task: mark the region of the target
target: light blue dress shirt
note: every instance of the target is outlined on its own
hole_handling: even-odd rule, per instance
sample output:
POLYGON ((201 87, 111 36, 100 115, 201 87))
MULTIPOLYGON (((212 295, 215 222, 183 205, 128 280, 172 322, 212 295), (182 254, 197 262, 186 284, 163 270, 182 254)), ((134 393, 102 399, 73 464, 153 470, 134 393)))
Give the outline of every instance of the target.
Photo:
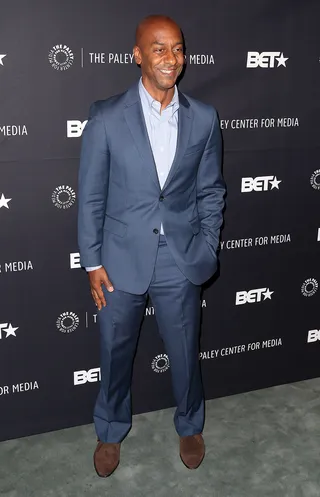
MULTIPOLYGON (((140 78, 139 85, 139 94, 149 139, 157 171, 160 187, 163 188, 173 162, 176 150, 178 130, 178 116, 179 100, 177 87, 175 85, 174 95, 169 105, 161 111, 161 103, 153 98, 147 91, 142 82, 142 78, 140 78)), ((102 265, 93 267, 86 267, 87 271, 96 270, 102 265)), ((164 234, 162 222, 160 228, 160 233, 164 234)))

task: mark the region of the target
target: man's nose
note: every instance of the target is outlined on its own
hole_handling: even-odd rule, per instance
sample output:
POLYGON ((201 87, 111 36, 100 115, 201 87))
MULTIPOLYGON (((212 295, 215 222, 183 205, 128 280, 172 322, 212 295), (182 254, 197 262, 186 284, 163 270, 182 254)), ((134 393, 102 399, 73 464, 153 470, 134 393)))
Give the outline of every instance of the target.
POLYGON ((173 50, 168 50, 166 53, 165 60, 168 65, 175 65, 176 63, 176 56, 173 50))

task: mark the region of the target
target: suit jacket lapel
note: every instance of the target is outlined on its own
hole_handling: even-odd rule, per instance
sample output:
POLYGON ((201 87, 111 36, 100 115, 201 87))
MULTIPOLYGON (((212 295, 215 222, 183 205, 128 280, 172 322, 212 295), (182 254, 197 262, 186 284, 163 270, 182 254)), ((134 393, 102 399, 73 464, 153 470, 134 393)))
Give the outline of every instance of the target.
POLYGON ((174 159, 172 165, 165 183, 163 187, 163 191, 172 180, 176 174, 180 166, 189 141, 191 131, 192 123, 192 115, 189 102, 183 94, 179 90, 179 99, 178 122, 178 131, 176 151, 174 159))
POLYGON ((160 192, 160 186, 158 176, 150 142, 145 122, 137 84, 128 89, 124 113, 126 121, 134 140, 136 146, 139 152, 146 170, 157 187, 160 192))

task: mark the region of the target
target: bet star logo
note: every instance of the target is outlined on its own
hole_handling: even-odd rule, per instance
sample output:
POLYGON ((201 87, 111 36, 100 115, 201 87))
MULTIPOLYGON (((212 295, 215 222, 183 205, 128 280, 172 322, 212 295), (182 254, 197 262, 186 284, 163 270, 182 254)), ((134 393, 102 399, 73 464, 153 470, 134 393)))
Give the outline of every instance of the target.
POLYGON ((236 293, 236 300, 235 305, 242 305, 248 303, 252 304, 253 303, 259 302, 263 302, 268 299, 271 300, 271 297, 274 292, 275 291, 270 291, 270 289, 265 287, 263 288, 254 289, 247 291, 240 291, 236 293), (263 296, 264 298, 261 297, 263 296))
POLYGON ((4 194, 2 194, 0 198, 0 208, 5 207, 8 209, 9 209, 8 202, 12 200, 11 198, 5 198, 4 194))
POLYGON ((269 182, 271 186, 271 190, 275 188, 279 189, 279 184, 280 184, 282 180, 277 180, 277 179, 276 175, 273 180, 269 182))
POLYGON ((262 292, 262 295, 264 295, 264 300, 269 299, 271 300, 271 296, 274 292, 275 291, 270 291, 270 290, 268 287, 267 290, 264 292, 262 292))
POLYGON ((254 51, 249 51, 247 54, 247 62, 246 67, 251 68, 258 68, 256 67, 265 68, 273 68, 277 67, 277 68, 281 66, 286 67, 286 62, 290 57, 284 57, 283 52, 277 51, 279 52, 272 52, 266 51, 261 53, 254 51), (277 61, 277 65, 275 65, 275 61, 277 61))
POLYGON ((283 52, 282 52, 280 56, 281 57, 276 57, 276 59, 278 62, 278 63, 277 67, 282 66, 286 67, 286 61, 288 60, 288 56, 287 58, 284 57, 283 52))
POLYGON ((6 338, 8 338, 10 336, 16 337, 16 330, 20 327, 12 327, 12 324, 10 323, 0 323, 0 339, 2 339, 4 337, 4 333, 6 333, 5 339, 6 338))
POLYGON ((274 189, 279 189, 279 185, 283 180, 278 180, 276 176, 270 176, 260 176, 255 178, 249 177, 242 178, 241 183, 241 192, 243 193, 255 191, 268 191, 274 189))
POLYGON ((3 62, 3 58, 6 57, 7 54, 0 54, 0 65, 4 66, 2 65, 4 65, 3 62))

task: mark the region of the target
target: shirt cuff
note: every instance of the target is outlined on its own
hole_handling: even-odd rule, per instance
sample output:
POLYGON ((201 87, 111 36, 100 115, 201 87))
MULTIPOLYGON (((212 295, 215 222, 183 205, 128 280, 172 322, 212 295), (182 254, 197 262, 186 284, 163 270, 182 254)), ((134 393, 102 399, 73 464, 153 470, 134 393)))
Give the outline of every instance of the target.
POLYGON ((87 267, 85 268, 87 272, 89 272, 95 270, 96 270, 102 267, 102 265, 98 265, 100 266, 87 267))

